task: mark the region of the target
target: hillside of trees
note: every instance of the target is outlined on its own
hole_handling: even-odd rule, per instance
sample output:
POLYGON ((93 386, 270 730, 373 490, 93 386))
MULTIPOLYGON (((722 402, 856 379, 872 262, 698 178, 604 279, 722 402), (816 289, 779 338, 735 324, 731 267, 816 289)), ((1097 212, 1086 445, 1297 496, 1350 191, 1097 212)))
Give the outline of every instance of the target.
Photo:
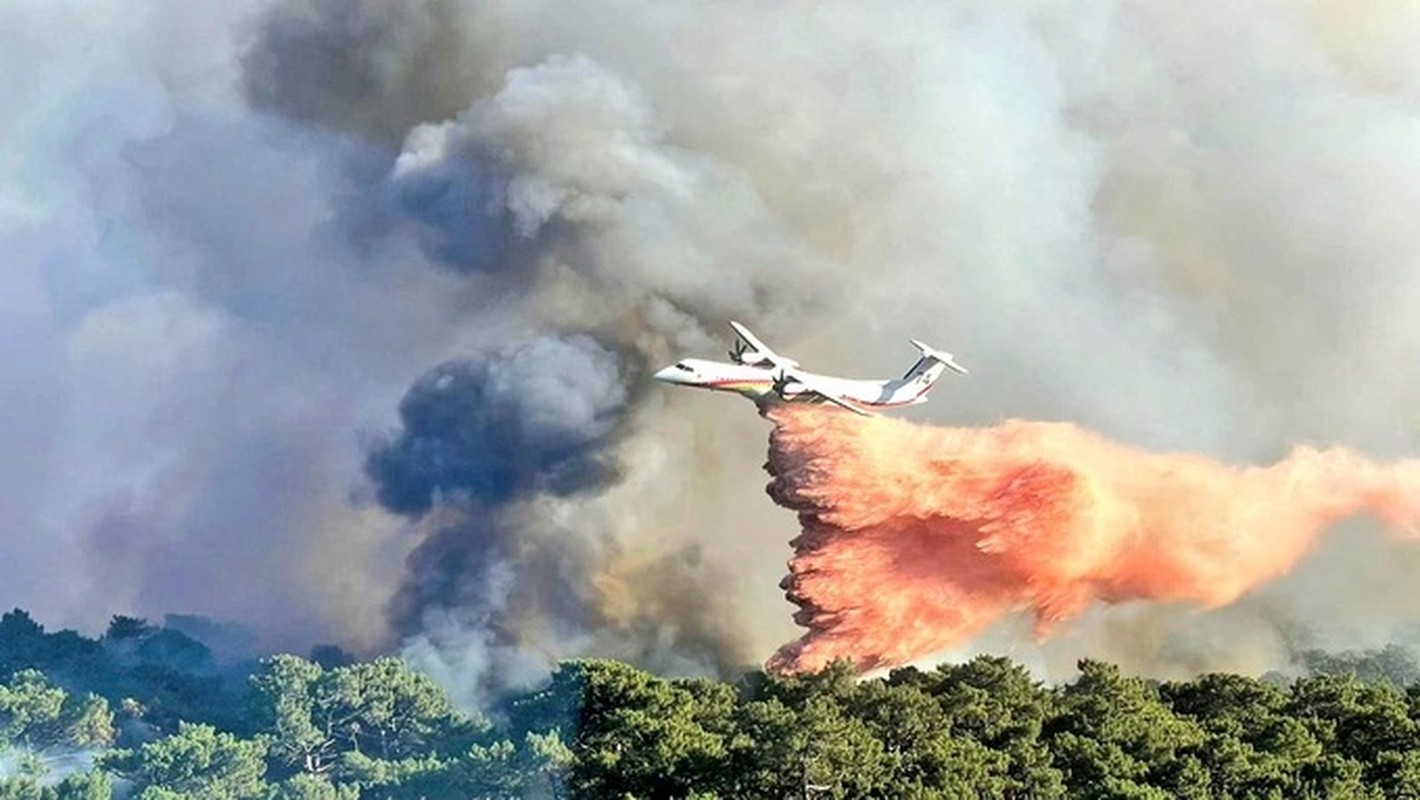
POLYGON ((118 616, 100 639, 46 631, 20 610, 0 617, 0 800, 180 800, 448 800, 470 798, 1420 798, 1420 675, 1414 655, 1399 646, 1361 654, 1306 654, 1313 674, 1289 682, 1216 673, 1185 682, 1155 682, 1127 676, 1111 664, 1082 660, 1078 678, 1065 685, 1045 687, 1009 659, 984 656, 927 671, 900 669, 881 679, 858 680, 845 665, 800 678, 750 673, 733 683, 699 679, 667 680, 610 660, 563 662, 546 688, 507 701, 484 716, 461 713, 435 683, 392 657, 356 663, 332 649, 219 667, 205 644, 177 631, 118 616))

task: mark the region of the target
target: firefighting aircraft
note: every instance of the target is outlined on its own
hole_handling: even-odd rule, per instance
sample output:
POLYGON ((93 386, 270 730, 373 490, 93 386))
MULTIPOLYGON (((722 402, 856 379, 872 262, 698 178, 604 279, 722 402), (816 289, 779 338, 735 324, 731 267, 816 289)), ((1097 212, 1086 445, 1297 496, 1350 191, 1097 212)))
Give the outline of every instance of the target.
POLYGON ((713 390, 735 392, 758 402, 778 399, 787 402, 831 403, 860 415, 871 416, 871 410, 916 405, 926 401, 928 393, 947 368, 966 375, 968 370, 956 362, 951 354, 936 350, 918 340, 911 340, 922 356, 901 378, 888 380, 857 380, 815 374, 802 370, 798 362, 775 353, 741 323, 729 321, 738 336, 729 354, 732 364, 698 359, 684 359, 657 372, 653 377, 664 382, 713 390))

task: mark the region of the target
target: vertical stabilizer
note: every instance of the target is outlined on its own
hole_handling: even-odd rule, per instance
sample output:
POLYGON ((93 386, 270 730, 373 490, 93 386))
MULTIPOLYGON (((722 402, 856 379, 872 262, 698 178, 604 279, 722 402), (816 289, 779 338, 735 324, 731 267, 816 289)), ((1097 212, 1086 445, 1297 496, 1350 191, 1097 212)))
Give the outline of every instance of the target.
POLYGON ((923 354, 916 363, 898 380, 891 383, 886 387, 887 403, 893 405, 912 405, 925 402, 927 395, 948 368, 963 375, 968 373, 967 369, 956 362, 952 354, 937 350, 917 340, 911 340, 913 345, 923 354))

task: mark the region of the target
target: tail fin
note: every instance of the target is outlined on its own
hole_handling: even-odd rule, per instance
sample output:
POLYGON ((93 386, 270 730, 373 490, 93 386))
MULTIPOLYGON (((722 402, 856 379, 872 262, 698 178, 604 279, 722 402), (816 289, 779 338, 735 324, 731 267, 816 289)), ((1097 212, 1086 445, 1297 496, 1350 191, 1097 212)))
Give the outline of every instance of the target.
POLYGON ((923 361, 934 360, 959 373, 964 375, 969 373, 967 369, 956 362, 953 355, 944 351, 937 350, 917 340, 911 340, 912 344, 920 350, 923 356, 923 361))
POLYGON ((893 405, 915 405, 926 401, 928 393, 948 368, 962 374, 968 374, 967 369, 956 362, 952 354, 937 350, 917 340, 912 340, 912 344, 918 348, 922 355, 900 380, 894 381, 886 387, 888 395, 887 403, 893 405))

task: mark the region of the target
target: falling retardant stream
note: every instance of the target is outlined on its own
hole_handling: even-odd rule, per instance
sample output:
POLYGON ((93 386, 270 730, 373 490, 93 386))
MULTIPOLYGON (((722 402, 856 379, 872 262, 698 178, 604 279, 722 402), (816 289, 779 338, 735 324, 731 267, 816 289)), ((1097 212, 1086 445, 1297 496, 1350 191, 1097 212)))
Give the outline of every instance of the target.
POLYGON ((883 417, 864 418, 819 405, 769 405, 762 412, 771 422, 768 493, 777 503, 798 513, 802 525, 782 588, 799 609, 793 619, 808 631, 772 656, 768 668, 788 672, 818 669, 836 659, 848 659, 861 670, 905 664, 962 643, 1010 611, 1030 611, 1041 636, 1097 601, 1192 601, 1209 608, 1223 606, 1296 565, 1333 521, 1368 513, 1409 537, 1420 521, 1420 460, 1381 465, 1345 449, 1298 448, 1272 467, 1232 467, 1195 454, 1154 454, 1112 442, 1072 424, 1012 420, 984 429, 932 427, 883 417))

